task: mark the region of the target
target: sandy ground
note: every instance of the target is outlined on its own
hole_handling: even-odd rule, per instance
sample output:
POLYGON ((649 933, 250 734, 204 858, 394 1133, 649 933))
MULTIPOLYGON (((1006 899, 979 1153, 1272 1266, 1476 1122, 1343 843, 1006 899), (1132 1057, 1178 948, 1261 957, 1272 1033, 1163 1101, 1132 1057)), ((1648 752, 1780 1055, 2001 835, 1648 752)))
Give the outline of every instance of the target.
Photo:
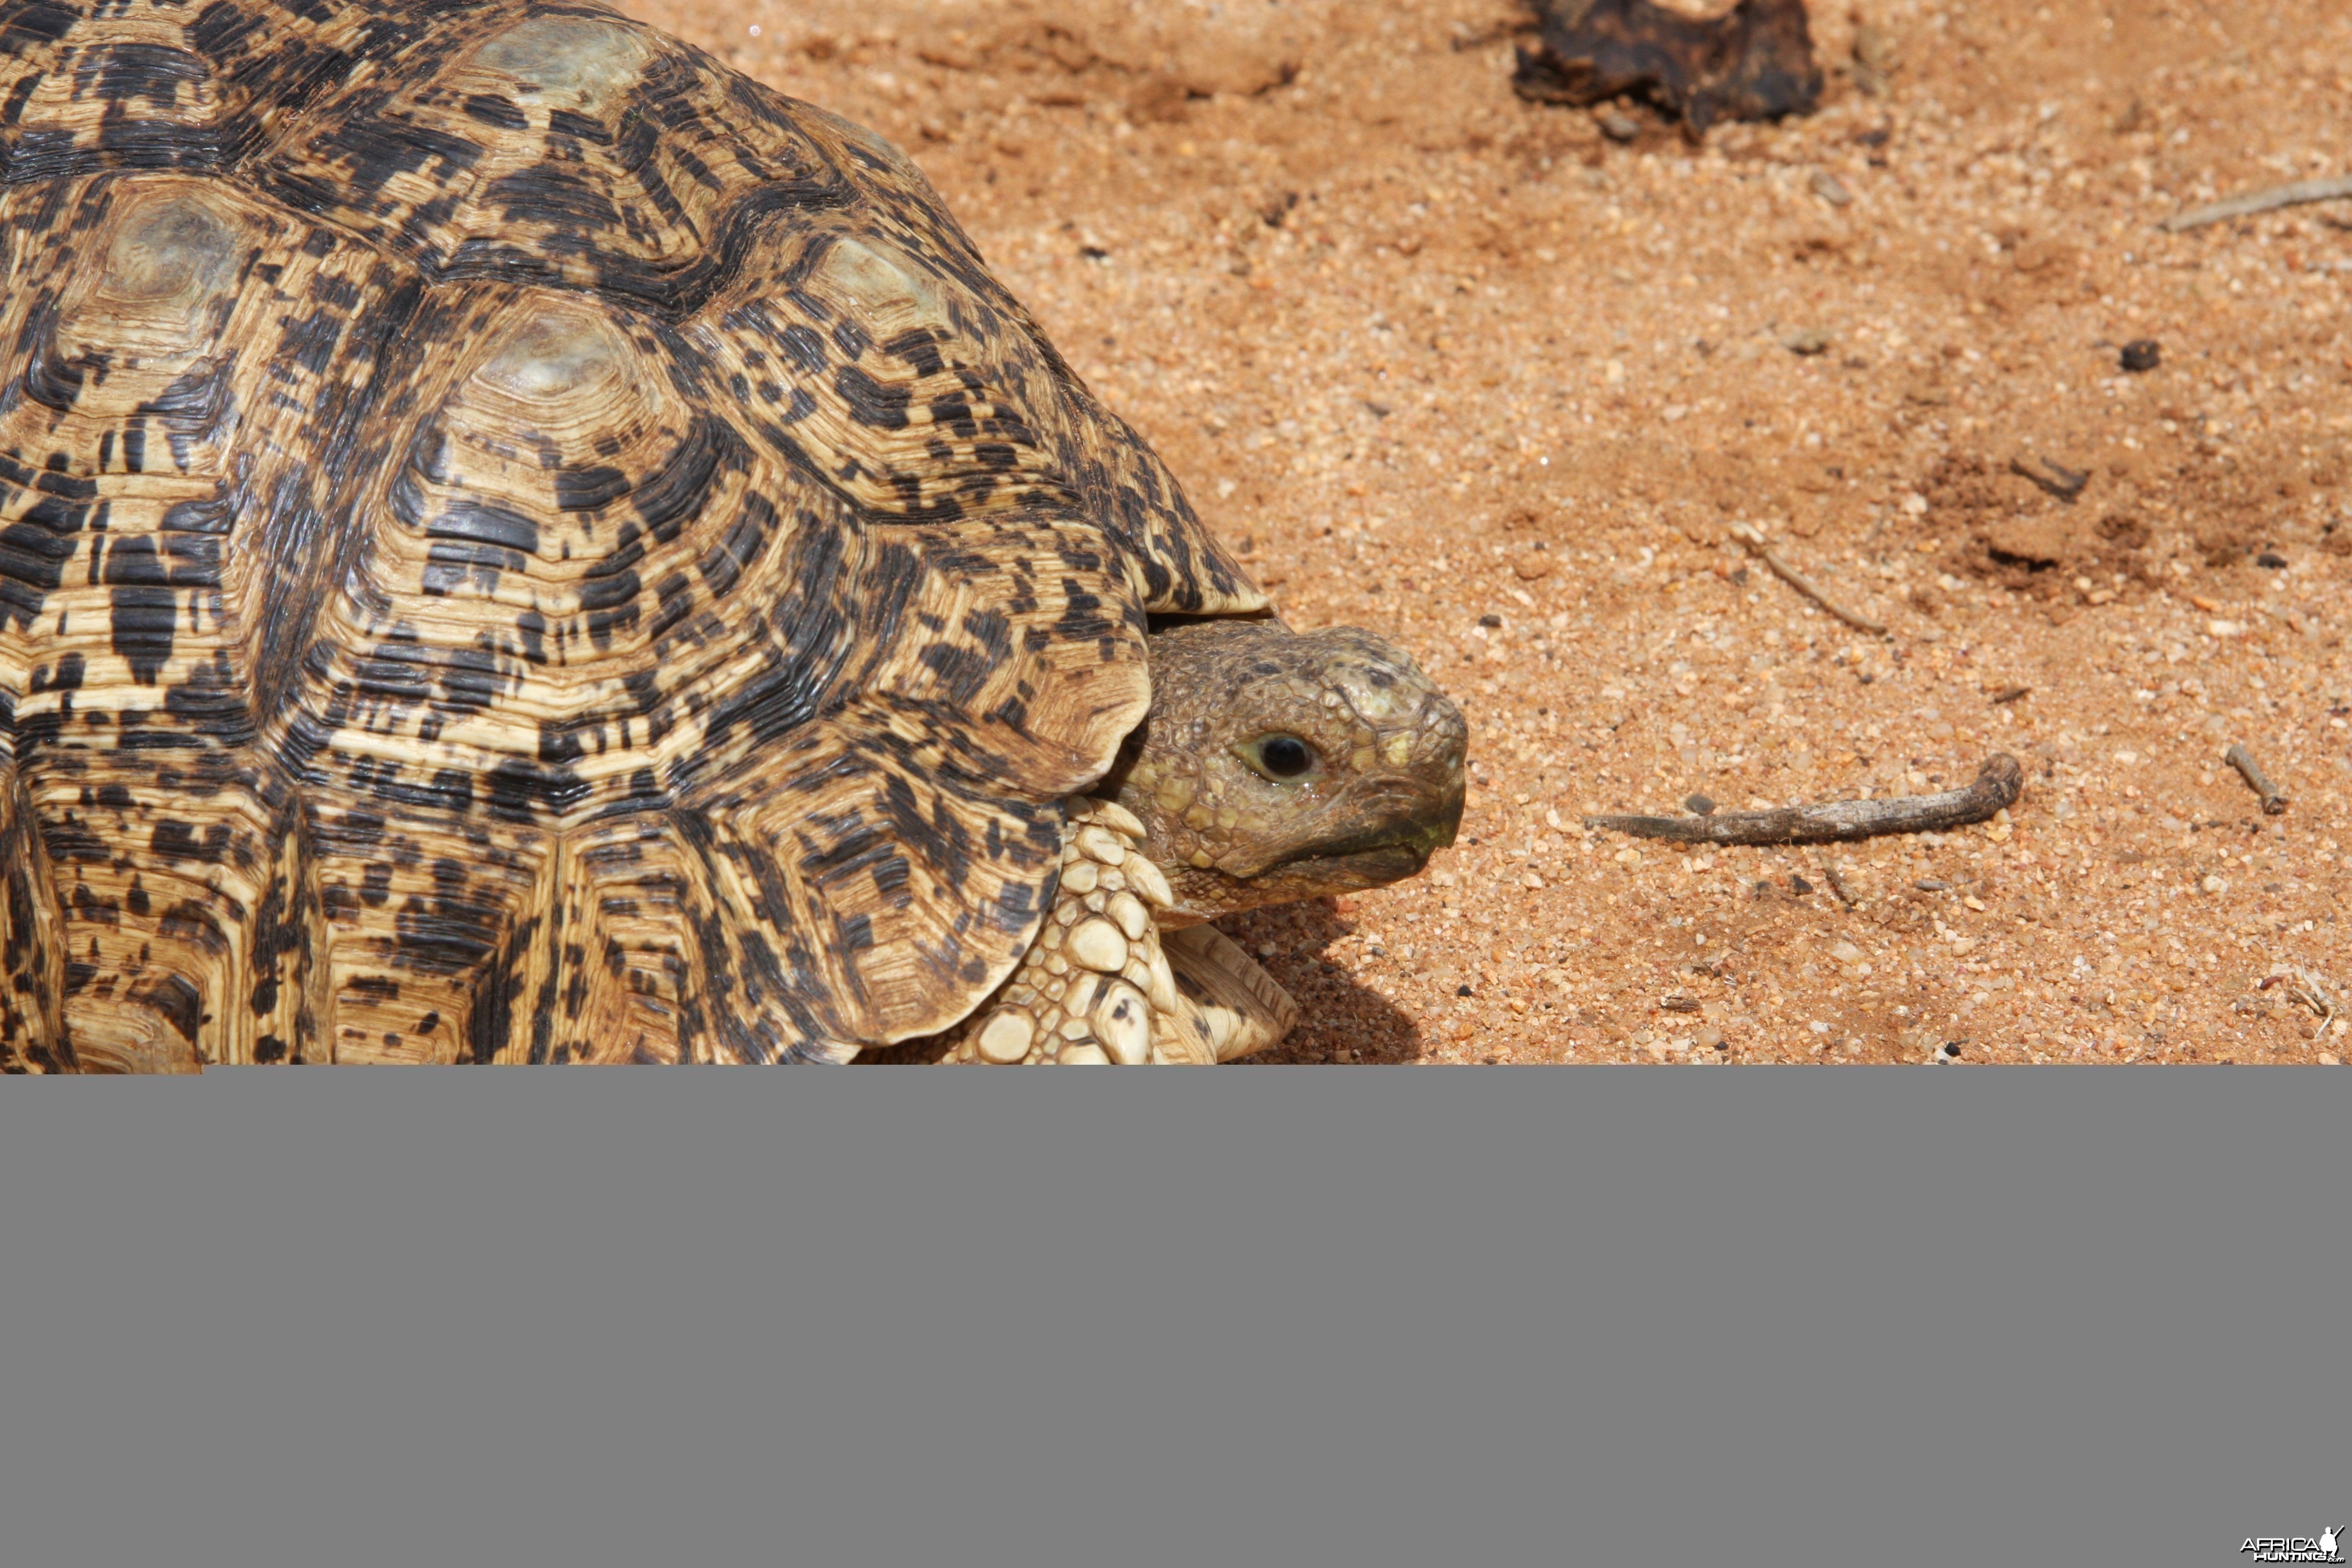
POLYGON ((2155 220, 2215 196, 2352 167, 2352 13, 2326 0, 2091 5, 1874 0, 1813 11, 1830 86, 1821 113, 1775 128, 1720 127, 1696 146, 1646 110, 1631 142, 1607 141, 1589 112, 1520 103, 1509 90, 1515 13, 1466 0, 809 0, 698 6, 635 0, 631 8, 775 85, 874 126, 908 148, 1078 370, 1150 437, 1298 625, 1369 625, 1412 647, 1471 712, 1475 782, 1462 844, 1411 886, 1229 922, 1307 1008, 1286 1060, 2328 1061, 2352 1045, 2293 993, 2352 994, 2345 922, 2352 507, 2344 489, 2352 418, 2352 201, 2168 236, 2155 220), (1838 850, 1678 852, 1581 830, 1580 813, 1913 793, 1966 781, 1996 748, 2025 761, 2028 790, 2005 822, 1838 850), (1746 558, 1727 530, 1755 522, 1841 603, 1891 627, 1878 638, 1829 618, 1746 558), (2253 747, 2294 804, 2270 817, 2219 756, 2233 740, 2253 747), (1863 26, 1897 61, 1885 91, 1864 94, 1850 64, 1863 26), (2010 470, 2038 458, 2090 476, 2071 506, 2010 470), (2121 344, 2159 341, 2160 368, 2125 374, 2121 344))

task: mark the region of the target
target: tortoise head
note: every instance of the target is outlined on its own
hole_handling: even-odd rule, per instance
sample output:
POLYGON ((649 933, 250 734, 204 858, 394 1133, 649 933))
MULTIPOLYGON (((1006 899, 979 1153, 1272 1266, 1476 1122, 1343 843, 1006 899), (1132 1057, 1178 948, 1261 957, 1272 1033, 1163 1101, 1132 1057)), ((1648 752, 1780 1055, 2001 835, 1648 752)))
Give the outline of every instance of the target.
POLYGON ((1418 873, 1434 851, 1454 842, 1464 803, 1466 725, 1460 710, 1391 641, 1355 627, 1297 634, 1272 621, 1222 619, 1180 623, 1150 635, 1152 702, 1146 724, 1130 739, 1104 790, 1144 822, 1150 836, 1144 851, 1166 871, 1178 901, 1171 923, 1191 923, 1238 910, 1385 885, 1418 873))

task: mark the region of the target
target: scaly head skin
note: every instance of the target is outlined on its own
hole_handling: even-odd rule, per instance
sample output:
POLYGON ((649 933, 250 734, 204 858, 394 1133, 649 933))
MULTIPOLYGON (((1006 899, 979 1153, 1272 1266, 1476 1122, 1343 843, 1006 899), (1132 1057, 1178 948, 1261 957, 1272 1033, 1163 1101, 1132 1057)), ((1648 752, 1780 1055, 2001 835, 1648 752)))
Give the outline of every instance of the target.
POLYGON ((1150 636, 1152 710, 1104 789, 1142 821, 1150 835, 1143 852, 1165 870, 1177 900, 1161 923, 1180 927, 1244 909, 1385 885, 1420 872, 1433 851, 1453 843, 1464 804, 1466 726, 1463 715, 1402 649, 1378 635, 1350 627, 1297 634, 1274 622, 1225 619, 1176 625, 1150 636))

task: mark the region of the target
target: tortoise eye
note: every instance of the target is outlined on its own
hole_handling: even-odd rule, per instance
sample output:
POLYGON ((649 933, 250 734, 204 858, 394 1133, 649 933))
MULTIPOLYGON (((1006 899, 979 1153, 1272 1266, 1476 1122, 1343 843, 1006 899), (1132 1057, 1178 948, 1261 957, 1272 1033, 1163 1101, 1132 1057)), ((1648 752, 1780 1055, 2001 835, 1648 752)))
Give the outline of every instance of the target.
POLYGON ((1271 779, 1284 781, 1299 778, 1312 770, 1317 760, 1316 752, 1307 742, 1294 735, 1280 733, 1259 738, 1240 749, 1242 756, 1257 771, 1271 779))

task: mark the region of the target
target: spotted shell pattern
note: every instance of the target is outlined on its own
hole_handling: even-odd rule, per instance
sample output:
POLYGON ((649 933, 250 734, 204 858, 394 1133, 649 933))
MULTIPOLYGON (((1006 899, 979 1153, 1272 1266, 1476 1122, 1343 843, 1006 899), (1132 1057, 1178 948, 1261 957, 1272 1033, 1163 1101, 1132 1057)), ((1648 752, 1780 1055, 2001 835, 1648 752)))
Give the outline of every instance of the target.
POLYGON ((1055 899, 1068 795, 1098 779, 1148 706, 1145 614, 1252 612, 1264 605, 1148 447, 1070 372, 903 155, 868 132, 738 75, 702 53, 595 5, 236 0, 0 0, 0 1067, 150 1070, 258 1061, 822 1059, 955 1026, 1014 970, 1055 899))

